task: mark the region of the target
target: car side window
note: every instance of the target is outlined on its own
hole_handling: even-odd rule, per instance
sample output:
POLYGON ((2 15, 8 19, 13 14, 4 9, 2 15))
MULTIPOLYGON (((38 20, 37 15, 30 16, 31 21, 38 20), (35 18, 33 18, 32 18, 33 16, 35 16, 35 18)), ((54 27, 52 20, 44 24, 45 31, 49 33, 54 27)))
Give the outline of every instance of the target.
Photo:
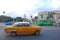
POLYGON ((26 27, 30 27, 32 25, 29 24, 25 24, 26 27))
POLYGON ((18 24, 15 26, 20 27, 22 26, 22 24, 18 24))
POLYGON ((27 23, 17 23, 12 26, 19 27, 24 27, 22 26, 27 27, 31 27, 31 24, 27 23))

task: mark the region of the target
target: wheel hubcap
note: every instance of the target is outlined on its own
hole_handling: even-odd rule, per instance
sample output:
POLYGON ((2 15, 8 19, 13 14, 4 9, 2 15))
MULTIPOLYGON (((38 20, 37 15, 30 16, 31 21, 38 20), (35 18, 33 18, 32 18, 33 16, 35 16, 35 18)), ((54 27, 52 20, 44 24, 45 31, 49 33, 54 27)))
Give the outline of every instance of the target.
POLYGON ((40 33, 36 32, 36 36, 37 35, 40 33))

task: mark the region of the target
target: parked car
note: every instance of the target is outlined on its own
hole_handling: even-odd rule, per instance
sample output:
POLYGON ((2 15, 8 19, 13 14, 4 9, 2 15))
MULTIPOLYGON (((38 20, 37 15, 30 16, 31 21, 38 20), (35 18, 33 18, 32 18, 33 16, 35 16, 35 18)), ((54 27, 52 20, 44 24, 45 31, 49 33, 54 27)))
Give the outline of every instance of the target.
POLYGON ((12 25, 14 23, 10 22, 6 22, 5 25, 12 25))
POLYGON ((56 22, 52 20, 41 20, 36 23, 41 26, 42 25, 49 25, 49 26, 54 24, 56 22))
POLYGON ((29 24, 31 23, 27 22, 18 22, 14 23, 12 26, 8 26, 3 30, 8 34, 9 34, 13 36, 16 36, 18 34, 32 34, 39 35, 42 29, 40 26, 33 26, 29 24))

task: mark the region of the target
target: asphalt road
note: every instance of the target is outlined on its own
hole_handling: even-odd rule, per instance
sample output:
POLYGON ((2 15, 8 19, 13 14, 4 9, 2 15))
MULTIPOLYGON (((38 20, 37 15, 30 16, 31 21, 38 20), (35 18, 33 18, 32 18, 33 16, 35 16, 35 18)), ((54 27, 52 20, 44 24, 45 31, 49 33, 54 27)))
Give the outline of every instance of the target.
POLYGON ((4 31, 4 29, 6 25, 3 24, 5 23, 0 23, 0 40, 60 40, 60 27, 48 26, 41 26, 42 28, 42 30, 39 36, 31 35, 19 35, 14 37, 10 36, 7 36, 4 31))

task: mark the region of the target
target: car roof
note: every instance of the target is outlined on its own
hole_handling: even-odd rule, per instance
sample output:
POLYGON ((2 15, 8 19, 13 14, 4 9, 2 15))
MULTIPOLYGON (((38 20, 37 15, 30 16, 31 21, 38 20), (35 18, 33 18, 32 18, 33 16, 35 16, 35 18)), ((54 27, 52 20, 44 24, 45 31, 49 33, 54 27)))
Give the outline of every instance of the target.
POLYGON ((24 24, 31 24, 28 22, 14 22, 17 24, 21 23, 24 24))

